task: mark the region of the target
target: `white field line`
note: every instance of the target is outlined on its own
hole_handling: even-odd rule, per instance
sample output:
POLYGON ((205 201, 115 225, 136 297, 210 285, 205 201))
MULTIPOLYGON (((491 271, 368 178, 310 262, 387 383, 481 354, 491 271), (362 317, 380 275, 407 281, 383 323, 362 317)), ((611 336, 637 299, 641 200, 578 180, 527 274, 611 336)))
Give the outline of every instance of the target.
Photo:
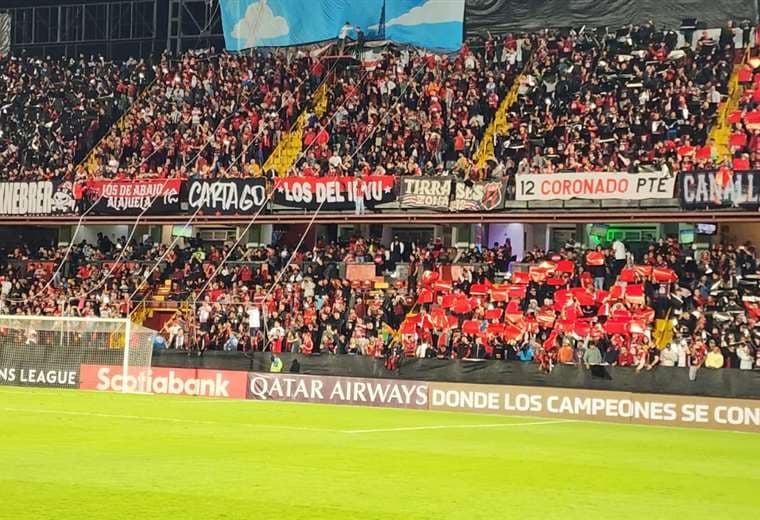
POLYGON ((49 410, 3 407, 0 411, 4 412, 89 417, 126 420, 143 420, 174 423, 211 425, 220 426, 239 426, 264 429, 285 430, 330 433, 343 433, 352 434, 433 430, 460 429, 497 428, 507 427, 528 426, 574 422, 570 420, 547 421, 515 423, 465 424, 432 425, 409 427, 341 430, 265 424, 255 424, 245 423, 239 424, 214 421, 195 420, 156 416, 147 416, 120 414, 112 414, 81 411, 49 410))
POLYGON ((173 423, 196 424, 220 426, 237 426, 263 429, 286 430, 313 432, 338 433, 343 433, 343 430, 288 426, 282 425, 262 424, 240 423, 229 423, 223 422, 185 419, 157 416, 148 416, 117 414, 107 414, 103 413, 80 411, 50 410, 15 408, 3 407, 0 411, 33 414, 66 415, 71 416, 94 417, 114 419, 167 422, 173 423))
POLYGON ((577 422, 573 420, 559 420, 551 421, 524 422, 477 424, 460 424, 438 425, 433 425, 410 427, 367 429, 346 430, 345 433, 357 434, 366 433, 401 432, 406 431, 431 430, 458 429, 496 428, 511 427, 531 426, 577 422))

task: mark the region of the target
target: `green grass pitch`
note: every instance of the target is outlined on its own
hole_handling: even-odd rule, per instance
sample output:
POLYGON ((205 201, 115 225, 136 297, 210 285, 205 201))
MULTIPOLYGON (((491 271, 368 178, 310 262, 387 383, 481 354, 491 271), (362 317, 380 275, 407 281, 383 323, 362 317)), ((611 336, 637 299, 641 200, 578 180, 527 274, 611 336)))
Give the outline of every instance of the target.
POLYGON ((554 519, 724 519, 756 518, 760 508, 760 435, 728 432, 418 411, 270 402, 216 400, 192 398, 0 387, 0 519, 162 519, 271 519, 301 518, 338 519, 554 519))

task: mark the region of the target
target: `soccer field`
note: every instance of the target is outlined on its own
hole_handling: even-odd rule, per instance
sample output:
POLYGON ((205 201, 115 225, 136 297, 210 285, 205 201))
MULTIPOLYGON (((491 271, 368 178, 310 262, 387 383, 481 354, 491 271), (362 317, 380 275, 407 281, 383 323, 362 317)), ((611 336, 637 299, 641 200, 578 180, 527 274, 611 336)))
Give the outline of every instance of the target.
POLYGON ((730 432, 420 411, 254 401, 244 401, 0 387, 0 518, 147 518, 279 518, 414 518, 570 518, 692 519, 754 518, 760 506, 760 435, 730 432))

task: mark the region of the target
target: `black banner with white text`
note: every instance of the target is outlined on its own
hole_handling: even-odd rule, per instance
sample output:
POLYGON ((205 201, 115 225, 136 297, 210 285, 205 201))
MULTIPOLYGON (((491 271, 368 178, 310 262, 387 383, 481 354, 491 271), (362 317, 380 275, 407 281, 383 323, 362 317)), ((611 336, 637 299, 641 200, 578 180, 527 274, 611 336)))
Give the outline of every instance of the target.
POLYGON ((76 213, 76 204, 73 195, 71 182, 55 181, 34 181, 30 182, 0 182, 0 216, 37 216, 68 215, 76 213))
POLYGON ((449 209, 453 183, 451 179, 445 178, 402 177, 398 179, 400 184, 399 193, 399 200, 403 208, 425 208, 445 211, 449 209))
POLYGON ((747 171, 733 172, 727 170, 719 171, 680 172, 680 199, 681 207, 688 210, 701 209, 742 208, 753 210, 760 208, 760 171, 747 171))
POLYGON ((362 196, 364 200, 364 207, 371 209, 380 204, 391 202, 395 201, 395 176, 368 176, 366 177, 322 177, 318 178, 300 177, 287 177, 276 180, 272 199, 274 204, 291 208, 314 210, 321 207, 322 211, 332 211, 353 210, 357 207, 356 198, 362 196))
POLYGON ((183 207, 186 200, 189 212, 193 213, 200 207, 203 214, 218 215, 252 214, 260 210, 267 200, 266 180, 261 178, 253 179, 232 179, 198 180, 188 181, 183 188, 183 207))
POLYGON ((506 181, 495 180, 494 181, 474 182, 456 181, 454 188, 454 196, 450 203, 449 209, 454 212, 483 211, 491 211, 503 208, 506 197, 506 181))

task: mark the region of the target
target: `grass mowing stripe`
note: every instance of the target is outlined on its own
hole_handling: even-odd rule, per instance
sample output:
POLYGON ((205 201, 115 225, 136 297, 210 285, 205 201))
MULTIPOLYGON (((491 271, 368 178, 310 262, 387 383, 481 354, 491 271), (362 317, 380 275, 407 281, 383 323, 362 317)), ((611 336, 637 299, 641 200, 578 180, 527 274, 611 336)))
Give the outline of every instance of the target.
POLYGON ((433 425, 406 427, 369 429, 346 430, 345 433, 350 433, 354 434, 367 433, 399 432, 408 431, 434 430, 457 429, 497 428, 541 425, 577 422, 573 420, 561 420, 553 421, 549 420, 547 421, 525 422, 495 423, 485 424, 461 424, 433 425))

